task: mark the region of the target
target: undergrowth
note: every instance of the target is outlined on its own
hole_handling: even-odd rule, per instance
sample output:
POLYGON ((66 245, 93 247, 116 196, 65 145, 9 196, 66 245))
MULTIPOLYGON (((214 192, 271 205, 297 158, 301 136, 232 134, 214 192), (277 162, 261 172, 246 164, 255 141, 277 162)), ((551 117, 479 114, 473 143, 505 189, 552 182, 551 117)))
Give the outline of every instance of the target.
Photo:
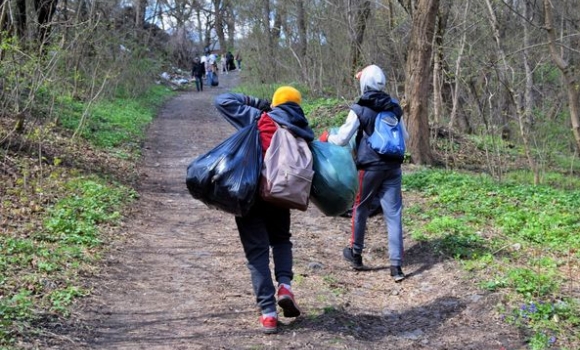
POLYGON ((86 295, 87 291, 77 277, 91 273, 99 256, 98 246, 103 243, 103 228, 118 224, 121 217, 120 212, 136 195, 133 191, 125 187, 106 182, 94 176, 81 176, 71 178, 58 186, 63 186, 61 193, 62 197, 55 197, 55 203, 47 207, 43 213, 44 221, 32 230, 16 229, 0 236, 0 289, 4 297, 0 299, 0 344, 5 345, 11 343, 15 336, 30 328, 33 321, 37 318, 47 314, 59 314, 66 317, 68 313, 67 308, 75 297, 86 295))
POLYGON ((529 333, 531 349, 544 349, 556 344, 561 348, 575 349, 580 343, 577 328, 580 324, 580 307, 577 291, 580 251, 580 205, 580 192, 546 186, 533 186, 511 182, 500 183, 488 176, 441 170, 422 170, 404 176, 404 191, 415 191, 427 201, 419 208, 410 208, 406 211, 405 224, 414 239, 430 244, 437 253, 444 257, 458 260, 475 282, 483 289, 490 291, 505 291, 508 296, 501 307, 505 321, 521 327, 529 333))
POLYGON ((139 146, 137 142, 143 138, 145 129, 153 119, 151 111, 161 104, 167 98, 168 92, 166 87, 154 85, 148 92, 146 98, 135 99, 131 98, 110 100, 102 100, 90 105, 66 96, 58 97, 56 105, 56 111, 60 116, 58 121, 60 125, 66 129, 73 131, 79 130, 80 135, 97 147, 105 149, 111 149, 121 147, 137 150, 139 146))
POLYGON ((0 348, 16 347, 18 339, 31 337, 49 325, 45 321, 68 316, 70 305, 78 298, 90 294, 90 288, 82 278, 94 274, 106 242, 110 241, 109 232, 123 220, 123 211, 138 195, 132 188, 117 181, 132 177, 132 163, 138 159, 145 130, 162 101, 173 93, 163 86, 155 86, 140 98, 127 98, 110 101, 102 100, 87 104, 66 96, 59 96, 55 101, 52 112, 57 118, 48 115, 42 118, 47 124, 31 125, 19 141, 22 145, 42 143, 42 158, 7 152, 3 153, 3 162, 11 176, 3 177, 0 230, 0 348), (90 171, 93 163, 101 163, 104 159, 115 164, 123 178, 116 178, 110 174, 90 171), (78 140, 70 139, 78 129, 78 140), (131 159, 127 166, 120 159, 131 159), (63 161, 75 157, 75 163, 63 161), (62 138, 68 138, 69 142, 62 142, 62 138))

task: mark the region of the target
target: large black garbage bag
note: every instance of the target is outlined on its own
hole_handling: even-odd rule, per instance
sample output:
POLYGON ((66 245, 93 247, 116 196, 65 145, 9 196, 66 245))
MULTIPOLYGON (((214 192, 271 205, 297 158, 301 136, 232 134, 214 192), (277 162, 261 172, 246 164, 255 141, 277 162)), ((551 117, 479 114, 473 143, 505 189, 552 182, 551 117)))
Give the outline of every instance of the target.
POLYGON ((351 152, 348 147, 342 147, 326 142, 314 141, 309 144, 313 155, 313 169, 315 172, 312 184, 310 196, 311 201, 327 216, 337 216, 352 208, 358 188, 358 181, 357 170, 351 152))
POLYGON ((239 216, 245 215, 253 204, 257 193, 262 164, 262 149, 259 140, 259 135, 256 122, 240 129, 206 154, 200 156, 191 162, 187 168, 186 185, 191 195, 208 206, 239 216))

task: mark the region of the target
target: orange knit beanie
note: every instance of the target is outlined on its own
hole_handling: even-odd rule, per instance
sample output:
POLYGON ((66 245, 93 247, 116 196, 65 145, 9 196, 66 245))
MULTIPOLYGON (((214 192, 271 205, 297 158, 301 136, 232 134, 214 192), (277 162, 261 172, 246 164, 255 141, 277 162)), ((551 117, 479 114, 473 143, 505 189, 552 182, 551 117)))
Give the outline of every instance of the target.
POLYGON ((283 86, 278 88, 274 94, 271 102, 272 108, 280 104, 288 102, 293 102, 299 104, 301 103, 301 93, 296 89, 290 86, 283 86))

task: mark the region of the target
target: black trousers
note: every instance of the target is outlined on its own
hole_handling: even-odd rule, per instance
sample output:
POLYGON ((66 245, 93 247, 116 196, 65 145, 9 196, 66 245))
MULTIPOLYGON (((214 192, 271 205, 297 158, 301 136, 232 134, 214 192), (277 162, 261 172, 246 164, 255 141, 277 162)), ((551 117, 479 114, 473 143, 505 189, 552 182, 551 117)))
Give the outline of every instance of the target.
POLYGON ((236 222, 247 261, 247 265, 250 271, 252 283, 257 303, 263 313, 276 311, 276 301, 275 297, 276 289, 273 282, 270 267, 270 249, 271 247, 274 266, 274 273, 276 282, 290 284, 293 277, 293 265, 292 246, 290 228, 290 210, 276 206, 258 199, 248 214, 242 217, 236 217, 236 222))

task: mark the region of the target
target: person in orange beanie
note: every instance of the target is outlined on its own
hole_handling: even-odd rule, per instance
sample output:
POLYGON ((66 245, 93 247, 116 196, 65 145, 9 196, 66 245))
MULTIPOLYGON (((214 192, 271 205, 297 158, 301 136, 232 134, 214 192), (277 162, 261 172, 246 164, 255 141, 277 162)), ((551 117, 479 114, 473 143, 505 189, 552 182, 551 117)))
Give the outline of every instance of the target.
MULTIPOLYGON (((276 333, 278 329, 278 317, 276 304, 281 308, 285 317, 298 317, 301 312, 295 300, 291 285, 293 277, 293 262, 290 226, 290 210, 265 202, 259 196, 247 215, 235 218, 240 238, 245 254, 257 303, 261 311, 260 322, 264 333, 276 333), (273 256, 275 278, 279 285, 276 289, 271 275, 270 262, 270 248, 273 256)), ((215 106, 230 123, 239 129, 257 120, 263 155, 268 148, 273 135, 279 125, 286 128, 295 135, 309 142, 315 138, 301 107, 302 97, 298 90, 290 86, 281 86, 273 94, 271 103, 267 100, 236 93, 225 93, 216 97, 215 106)))

